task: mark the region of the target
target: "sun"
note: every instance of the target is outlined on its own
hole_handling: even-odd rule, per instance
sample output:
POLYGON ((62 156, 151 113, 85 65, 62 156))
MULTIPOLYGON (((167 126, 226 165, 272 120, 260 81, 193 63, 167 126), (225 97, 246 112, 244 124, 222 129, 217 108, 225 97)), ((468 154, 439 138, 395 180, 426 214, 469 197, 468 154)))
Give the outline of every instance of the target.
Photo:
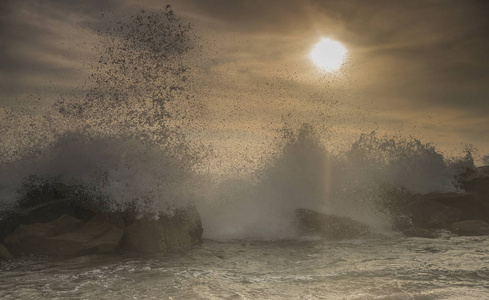
POLYGON ((311 59, 317 66, 323 69, 328 72, 331 72, 339 70, 343 64, 347 54, 347 49, 339 42, 331 39, 325 38, 321 38, 321 40, 315 45, 310 54, 311 59))

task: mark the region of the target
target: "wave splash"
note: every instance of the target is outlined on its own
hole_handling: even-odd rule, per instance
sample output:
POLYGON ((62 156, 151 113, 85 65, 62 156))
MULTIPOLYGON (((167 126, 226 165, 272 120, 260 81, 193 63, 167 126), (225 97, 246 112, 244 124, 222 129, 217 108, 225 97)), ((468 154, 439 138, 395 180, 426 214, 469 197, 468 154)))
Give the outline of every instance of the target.
POLYGON ((298 237, 294 220, 294 211, 299 208, 304 208, 341 216, 346 216, 370 225, 374 230, 389 230, 399 219, 388 209, 405 193, 425 193, 443 191, 459 191, 457 176, 475 167, 469 151, 464 157, 448 159, 438 152, 432 144, 425 144, 415 138, 410 140, 377 136, 375 132, 362 135, 353 143, 347 152, 333 154, 327 150, 312 126, 305 124, 296 131, 290 128, 283 130, 279 151, 270 157, 263 167, 248 179, 228 178, 217 185, 205 204, 200 207, 208 236, 219 238, 282 239, 298 237))
POLYGON ((115 211, 134 207, 139 214, 168 213, 190 201, 195 202, 201 214, 206 237, 220 239, 281 239, 297 237, 293 213, 298 207, 353 218, 380 230, 389 228, 393 218, 384 208, 405 190, 411 193, 425 193, 435 191, 458 191, 456 177, 474 165, 470 155, 457 159, 447 159, 432 146, 415 139, 408 140, 378 136, 374 133, 364 134, 344 153, 330 153, 312 126, 305 124, 298 129, 286 128, 281 132, 277 151, 263 162, 263 167, 245 178, 231 175, 217 180, 210 174, 202 174, 209 149, 188 140, 181 129, 189 125, 202 108, 191 80, 192 70, 186 63, 186 56, 191 54, 194 43, 190 35, 190 28, 167 7, 164 11, 141 12, 118 25, 96 32, 103 41, 100 45, 100 57, 89 82, 88 93, 84 96, 60 100, 40 114, 17 114, 5 108, 1 110, 8 124, 0 129, 2 135, 0 177, 0 210, 11 210, 17 205, 26 183, 40 186, 46 182, 85 187, 93 197, 109 203, 105 207, 115 211), (25 137, 19 141, 15 136, 20 133, 25 137), (33 174, 40 180, 29 180, 33 174))

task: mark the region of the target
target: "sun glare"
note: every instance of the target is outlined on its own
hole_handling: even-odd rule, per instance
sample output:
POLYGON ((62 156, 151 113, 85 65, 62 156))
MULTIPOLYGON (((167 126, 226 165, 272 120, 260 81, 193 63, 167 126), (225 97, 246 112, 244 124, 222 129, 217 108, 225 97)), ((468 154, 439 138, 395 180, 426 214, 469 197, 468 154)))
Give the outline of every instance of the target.
POLYGON ((347 53, 347 50, 340 42, 326 38, 322 38, 314 47, 311 52, 310 56, 313 62, 319 67, 323 69, 328 72, 336 71, 340 69, 343 63, 347 53))

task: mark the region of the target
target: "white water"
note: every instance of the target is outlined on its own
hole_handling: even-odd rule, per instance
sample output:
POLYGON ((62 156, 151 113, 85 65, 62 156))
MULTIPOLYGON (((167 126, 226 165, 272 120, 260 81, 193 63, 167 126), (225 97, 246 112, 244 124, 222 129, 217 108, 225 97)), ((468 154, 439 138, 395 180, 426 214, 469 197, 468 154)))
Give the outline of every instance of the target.
POLYGON ((303 241, 262 242, 242 241, 215 242, 207 240, 203 245, 188 252, 142 257, 120 256, 90 256, 67 260, 53 260, 41 258, 27 258, 0 263, 0 299, 333 299, 393 299, 417 299, 421 300, 450 299, 456 300, 471 299, 487 299, 489 295, 489 237, 451 237, 445 234, 444 238, 434 240, 393 236, 339 242, 303 241))

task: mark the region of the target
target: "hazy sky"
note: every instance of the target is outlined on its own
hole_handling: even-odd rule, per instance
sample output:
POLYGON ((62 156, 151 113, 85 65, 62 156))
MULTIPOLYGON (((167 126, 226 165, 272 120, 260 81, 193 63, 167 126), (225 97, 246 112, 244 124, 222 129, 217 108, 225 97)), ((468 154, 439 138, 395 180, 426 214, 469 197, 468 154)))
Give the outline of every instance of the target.
POLYGON ((489 2, 481 0, 365 1, 241 0, 116 1, 8 0, 0 3, 0 105, 7 107, 41 105, 59 96, 84 92, 81 82, 90 72, 87 62, 97 60, 93 50, 98 41, 92 31, 103 23, 101 13, 124 16, 143 8, 161 8, 170 3, 176 14, 192 24, 200 47, 192 59, 199 88, 197 93, 207 105, 204 119, 206 139, 224 142, 225 148, 259 145, 260 138, 269 136, 285 122, 292 124, 311 123, 331 141, 338 144, 373 130, 383 134, 421 137, 424 142, 434 142, 441 150, 449 151, 464 144, 472 144, 478 148, 480 156, 489 154, 489 2), (309 59, 309 51, 322 36, 340 41, 348 50, 348 60, 340 71, 330 74, 320 70, 309 59))

